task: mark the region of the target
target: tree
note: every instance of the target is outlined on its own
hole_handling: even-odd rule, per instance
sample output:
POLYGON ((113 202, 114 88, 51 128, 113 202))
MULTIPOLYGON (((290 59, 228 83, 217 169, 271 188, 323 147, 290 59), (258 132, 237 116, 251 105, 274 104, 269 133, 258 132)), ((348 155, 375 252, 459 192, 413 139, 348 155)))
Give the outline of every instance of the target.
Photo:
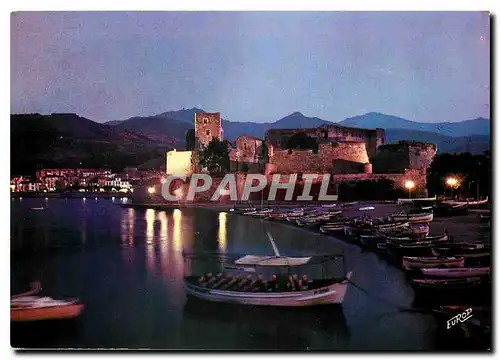
POLYGON ((427 172, 427 188, 430 196, 444 194, 451 191, 446 183, 447 177, 455 177, 459 179, 460 183, 458 190, 459 193, 467 197, 484 197, 490 195, 491 183, 491 157, 488 152, 482 155, 473 155, 469 153, 452 154, 444 153, 435 156, 427 172))
POLYGON ((188 129, 186 133, 186 149, 187 151, 191 151, 195 149, 195 129, 188 129))
POLYGON ((230 143, 226 140, 222 141, 218 138, 214 137, 208 144, 207 146, 202 148, 199 153, 199 164, 203 167, 207 169, 211 174, 216 172, 220 173, 224 172, 229 171, 229 151, 230 143))

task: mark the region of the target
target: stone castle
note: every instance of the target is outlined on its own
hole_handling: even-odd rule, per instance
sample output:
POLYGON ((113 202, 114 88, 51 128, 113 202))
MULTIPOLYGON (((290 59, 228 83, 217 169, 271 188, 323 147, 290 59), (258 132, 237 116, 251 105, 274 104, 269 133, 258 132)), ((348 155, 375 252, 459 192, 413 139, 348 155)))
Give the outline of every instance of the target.
MULTIPOLYGON (((229 150, 230 160, 230 171, 236 173, 262 173, 267 175, 301 173, 331 174, 334 182, 353 180, 371 180, 386 178, 393 180, 398 187, 403 187, 407 180, 412 180, 415 184, 414 192, 424 194, 426 182, 426 171, 436 153, 436 144, 404 141, 394 144, 385 144, 385 131, 381 129, 365 129, 328 124, 316 128, 298 129, 272 129, 267 131, 264 139, 245 135, 238 137, 229 150), (315 149, 288 149, 287 143, 295 134, 304 134, 314 139, 317 145, 315 149)), ((223 132, 220 113, 196 113, 194 121, 195 125, 194 132, 195 138, 194 145, 186 151, 173 150, 167 153, 166 174, 187 175, 201 171, 198 162, 198 152, 215 137, 223 140, 223 132)))

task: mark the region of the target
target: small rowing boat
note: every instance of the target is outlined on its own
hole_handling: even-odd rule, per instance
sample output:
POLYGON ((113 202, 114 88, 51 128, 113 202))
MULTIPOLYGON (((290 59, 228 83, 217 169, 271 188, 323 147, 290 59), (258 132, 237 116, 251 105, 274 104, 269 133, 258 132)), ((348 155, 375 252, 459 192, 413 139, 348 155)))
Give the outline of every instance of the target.
POLYGON ((15 322, 36 321, 46 320, 69 319, 74 318, 80 315, 84 308, 84 305, 77 299, 56 300, 49 297, 32 296, 40 291, 39 283, 36 283, 35 288, 23 294, 15 295, 11 297, 11 321, 15 322))
POLYGON ((410 284, 416 289, 423 289, 446 290, 462 290, 478 288, 492 284, 487 278, 478 276, 476 277, 469 277, 465 278, 441 279, 419 278, 413 278, 409 280, 410 284))
POLYGON ((431 212, 426 212, 422 213, 409 214, 402 213, 393 215, 392 217, 394 221, 404 221, 406 220, 412 223, 419 223, 424 222, 428 223, 432 222, 433 218, 433 213, 431 212))
POLYGON ((462 257, 414 257, 404 256, 402 260, 402 265, 405 270, 411 270, 425 268, 459 268, 463 267, 465 263, 465 259, 462 257))
POLYGON ((458 278, 466 277, 479 276, 489 275, 492 267, 466 267, 468 268, 462 267, 464 268, 425 268, 421 269, 424 275, 435 277, 458 278))

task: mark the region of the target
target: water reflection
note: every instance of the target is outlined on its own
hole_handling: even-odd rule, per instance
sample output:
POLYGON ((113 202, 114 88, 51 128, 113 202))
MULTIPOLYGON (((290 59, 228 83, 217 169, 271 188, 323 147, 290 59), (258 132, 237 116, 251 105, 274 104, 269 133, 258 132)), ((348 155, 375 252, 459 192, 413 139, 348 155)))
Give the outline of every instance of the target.
POLYGON ((160 263, 162 272, 165 272, 166 266, 168 262, 168 252, 169 248, 168 239, 168 219, 167 215, 165 211, 158 212, 158 219, 160 222, 160 232, 159 236, 160 246, 160 263))
POLYGON ((350 336, 345 316, 341 306, 329 306, 294 309, 266 307, 251 307, 228 304, 222 304, 212 303, 189 297, 183 309, 183 323, 180 334, 186 348, 202 348, 231 349, 240 348, 286 350, 313 349, 348 349, 350 336), (208 329, 223 328, 227 331, 214 333, 208 329))
POLYGON ((173 227, 174 225, 173 232, 173 248, 175 252, 181 252, 182 246, 182 240, 181 236, 182 230, 181 228, 182 214, 181 210, 177 209, 176 208, 173 212, 173 227))
POLYGON ((152 244, 153 243, 154 233, 155 210, 151 209, 147 209, 145 214, 146 224, 146 240, 148 244, 152 244))
POLYGON ((128 230, 129 244, 131 247, 134 243, 134 230, 135 212, 133 208, 130 208, 128 212, 128 230))
POLYGON ((146 265, 149 272, 154 273, 156 265, 155 252, 155 245, 153 241, 154 237, 154 228, 155 214, 155 210, 151 209, 147 209, 145 213, 146 227, 146 242, 145 246, 146 256, 146 265))
POLYGON ((227 213, 225 212, 220 212, 219 215, 219 219, 218 238, 219 250, 220 252, 224 252, 226 251, 227 243, 227 213))

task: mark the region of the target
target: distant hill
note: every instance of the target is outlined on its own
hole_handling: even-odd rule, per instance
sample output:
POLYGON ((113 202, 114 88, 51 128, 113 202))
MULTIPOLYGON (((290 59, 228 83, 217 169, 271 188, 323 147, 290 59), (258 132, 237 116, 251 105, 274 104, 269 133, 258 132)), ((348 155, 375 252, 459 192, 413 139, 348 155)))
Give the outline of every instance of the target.
POLYGON ((23 115, 11 115, 11 174, 27 174, 36 171, 37 166, 50 167, 109 167, 113 169, 120 170, 127 166, 140 165, 153 157, 164 156, 164 151, 172 146, 167 142, 161 142, 146 135, 132 131, 120 129, 116 127, 98 123, 74 114, 54 114, 50 115, 30 114, 23 115))
POLYGON ((474 154, 481 154, 485 151, 490 149, 490 141, 489 136, 481 135, 476 135, 455 137, 447 136, 432 132, 410 130, 404 129, 385 129, 386 143, 395 143, 401 140, 407 140, 429 142, 436 144, 437 146, 438 153, 451 153, 470 152, 474 154))
POLYGON ((481 117, 475 119, 458 122, 428 123, 410 121, 396 116, 389 115, 373 112, 349 118, 339 122, 341 125, 365 128, 401 129, 424 131, 437 133, 448 136, 490 135, 490 120, 481 117))

